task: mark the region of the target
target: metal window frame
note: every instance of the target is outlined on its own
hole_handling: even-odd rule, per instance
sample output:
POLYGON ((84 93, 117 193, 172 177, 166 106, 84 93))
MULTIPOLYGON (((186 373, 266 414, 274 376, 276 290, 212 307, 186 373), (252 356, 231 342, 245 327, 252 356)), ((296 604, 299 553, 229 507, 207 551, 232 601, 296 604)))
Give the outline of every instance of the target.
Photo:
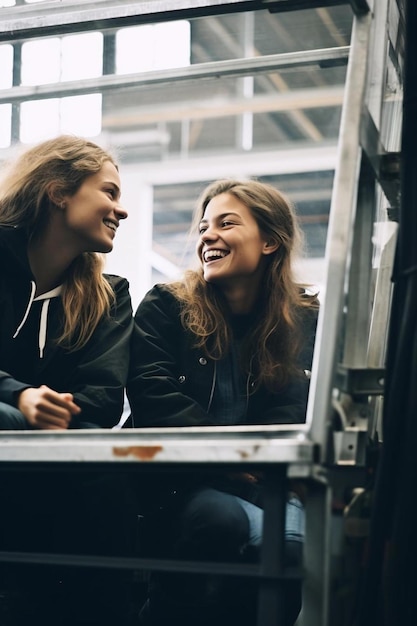
POLYGON ((75 31, 81 32, 126 26, 136 24, 224 14, 265 9, 276 12, 344 5, 350 5, 353 11, 358 15, 369 11, 369 5, 367 0, 204 0, 138 0, 134 2, 130 0, 122 0, 103 3, 101 7, 95 2, 83 2, 83 0, 62 3, 48 2, 41 5, 26 5, 0 9, 0 41, 11 41, 32 36, 36 33, 37 37, 63 34, 75 31))
MULTIPOLYGON (((104 75, 96 78, 67 81, 57 83, 34 86, 19 85, 6 89, 0 90, 0 103, 25 101, 86 94, 138 87, 142 86, 201 79, 242 76, 294 68, 306 67, 316 65, 342 64, 346 63, 349 55, 349 46, 318 49, 299 52, 276 54, 263 56, 197 64, 177 69, 152 71, 144 73, 109 75, 104 75)), ((329 86, 328 91, 333 90, 329 86)))

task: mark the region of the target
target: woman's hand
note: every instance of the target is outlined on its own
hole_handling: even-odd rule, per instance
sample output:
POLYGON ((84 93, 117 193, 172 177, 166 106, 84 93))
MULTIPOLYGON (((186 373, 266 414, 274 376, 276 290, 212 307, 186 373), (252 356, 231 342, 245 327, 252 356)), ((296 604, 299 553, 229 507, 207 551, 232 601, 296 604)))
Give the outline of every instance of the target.
POLYGON ((55 430, 67 429, 71 421, 72 415, 80 413, 81 409, 74 401, 72 393, 59 393, 51 389, 45 385, 42 385, 38 388, 28 388, 23 390, 18 397, 17 407, 23 414, 31 426, 37 429, 55 430))

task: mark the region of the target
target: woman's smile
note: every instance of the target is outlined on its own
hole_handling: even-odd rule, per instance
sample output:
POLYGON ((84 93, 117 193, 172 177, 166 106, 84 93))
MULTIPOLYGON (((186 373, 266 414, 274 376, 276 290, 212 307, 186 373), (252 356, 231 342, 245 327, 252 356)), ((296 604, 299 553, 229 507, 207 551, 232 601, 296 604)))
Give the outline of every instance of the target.
POLYGON ((249 208, 231 193, 222 193, 212 199, 207 206, 200 224, 200 239, 198 245, 198 250, 204 271, 204 277, 207 282, 226 284, 226 281, 231 281, 230 285, 235 285, 237 280, 250 283, 261 280, 264 269, 264 260, 269 251, 266 247, 266 239, 259 229, 258 225, 249 208))
POLYGON ((221 260, 229 254, 229 251, 220 249, 208 249, 203 252, 203 259, 205 263, 209 263, 221 260))

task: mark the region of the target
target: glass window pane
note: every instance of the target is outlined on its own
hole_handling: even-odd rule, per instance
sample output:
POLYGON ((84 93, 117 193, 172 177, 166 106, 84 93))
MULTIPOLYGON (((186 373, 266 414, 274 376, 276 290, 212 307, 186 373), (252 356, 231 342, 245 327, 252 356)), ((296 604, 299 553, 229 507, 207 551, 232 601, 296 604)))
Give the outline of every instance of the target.
POLYGON ((21 105, 21 117, 20 138, 23 143, 40 141, 60 133, 68 133, 86 136, 97 136, 101 131, 101 94, 90 94, 90 95, 26 102, 21 105))
POLYGON ((122 91, 103 94, 103 129, 117 137, 121 133, 129 133, 132 141, 137 140, 135 158, 147 161, 187 155, 220 155, 226 152, 238 153, 258 149, 266 150, 297 144, 318 146, 322 142, 330 140, 337 141, 346 67, 326 68, 311 67, 302 71, 298 69, 253 76, 253 95, 249 98, 242 92, 240 78, 229 76, 179 82, 172 84, 168 89, 167 84, 127 87, 122 91), (283 76, 289 85, 297 82, 297 87, 282 89, 283 76), (154 140, 151 150, 148 141, 153 135, 154 140), (321 81, 322 87, 315 86, 315 80, 321 81), (143 156, 139 155, 143 144, 143 156))
POLYGON ((190 23, 186 21, 178 21, 176 22, 137 26, 119 30, 116 37, 116 73, 121 74, 140 72, 152 70, 175 68, 190 65, 190 23))
MULTIPOLYGON (((32 142, 63 132, 95 137, 117 148, 123 156, 121 166, 133 169, 131 197, 135 197, 139 185, 150 186, 155 200, 153 257, 144 259, 162 276, 166 271, 171 275, 184 260, 184 249, 192 208, 203 185, 220 176, 252 176, 271 181, 286 192, 298 205, 306 238, 306 252, 312 269, 323 257, 329 207, 352 21, 351 6, 334 6, 323 9, 271 12, 267 10, 231 13, 152 24, 113 29, 39 38, 22 42, 22 82, 26 85, 51 85, 45 100, 31 101, 32 94, 14 108, 20 115, 21 141, 32 142), (91 81, 91 94, 77 93, 79 79, 91 81), (279 55, 293 55, 295 63, 280 66, 279 55), (216 62, 229 65, 229 72, 216 71, 216 62), (269 55, 275 55, 277 67, 268 65, 269 55), (99 88, 104 66, 107 80, 99 88), (197 65, 199 77, 190 78, 197 65), (63 81, 75 81, 68 90, 63 81), (162 81, 162 71, 166 69, 166 80, 162 81), (123 75, 131 74, 123 85, 123 75), (318 51, 322 59, 314 61, 318 51)), ((41 2, 31 13, 42 13, 41 2)))
POLYGON ((0 104, 0 148, 5 148, 10 146, 11 140, 11 104, 0 104))
POLYGON ((51 99, 49 100, 41 100, 22 103, 20 111, 20 140, 24 143, 32 143, 50 138, 59 133, 59 99, 51 99))
POLYGON ((91 78, 102 75, 103 37, 101 33, 94 32, 67 36, 62 38, 62 53, 61 80, 73 80, 91 78))
POLYGON ((61 99, 60 108, 60 132, 92 137, 101 133, 101 105, 102 99, 101 94, 89 94, 91 95, 69 97, 61 99))
POLYGON ((6 89, 11 87, 13 83, 13 47, 8 44, 0 45, 0 89, 6 89))
POLYGON ((37 85, 58 82, 61 77, 61 44, 58 38, 30 41, 23 44, 22 49, 21 82, 24 85, 37 85))
POLYGON ((57 38, 25 42, 22 47, 22 66, 21 70, 22 84, 29 85, 37 85, 69 80, 91 78, 102 75, 103 35, 95 32, 68 36, 59 39, 57 38))

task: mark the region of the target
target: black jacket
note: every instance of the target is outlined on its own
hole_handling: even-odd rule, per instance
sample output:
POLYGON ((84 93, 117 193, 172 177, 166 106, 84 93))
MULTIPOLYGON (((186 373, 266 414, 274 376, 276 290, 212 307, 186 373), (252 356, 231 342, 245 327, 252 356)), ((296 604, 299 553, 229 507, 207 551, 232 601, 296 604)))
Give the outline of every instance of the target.
POLYGON ((27 257, 27 240, 21 229, 2 226, 0 233, 0 401, 15 406, 16 392, 28 387, 37 387, 44 384, 59 392, 71 392, 83 412, 73 418, 70 428, 77 428, 80 422, 86 422, 105 428, 111 427, 117 423, 123 410, 124 391, 128 371, 130 338, 133 325, 132 309, 127 280, 118 276, 104 275, 114 290, 116 298, 109 317, 103 318, 85 346, 78 350, 71 352, 56 344, 56 339, 62 333, 64 318, 61 298, 51 293, 38 299, 33 299, 35 285, 27 257))
MULTIPOLYGON (((127 390, 135 427, 215 425, 208 413, 216 382, 216 362, 206 357, 202 350, 193 347, 194 336, 183 328, 179 314, 179 302, 164 285, 156 285, 146 295, 137 309, 131 347, 131 366, 127 390)), ((301 370, 311 370, 317 315, 317 309, 306 309, 303 327, 305 339, 299 361, 301 377, 292 382, 280 393, 273 393, 261 386, 247 396, 247 410, 245 424, 299 423, 304 421, 308 391, 308 378, 301 370)), ((249 378, 248 390, 252 384, 249 378)))

